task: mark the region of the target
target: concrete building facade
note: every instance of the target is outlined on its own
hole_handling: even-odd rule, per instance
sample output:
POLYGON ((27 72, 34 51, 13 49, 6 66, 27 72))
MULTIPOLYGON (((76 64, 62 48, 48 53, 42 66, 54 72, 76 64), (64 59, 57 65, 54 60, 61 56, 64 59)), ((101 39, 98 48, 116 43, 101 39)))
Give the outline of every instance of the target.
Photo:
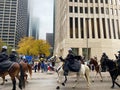
POLYGON ((118 50, 120 50, 120 6, 120 0, 55 0, 55 27, 54 34, 55 32, 54 48, 54 54, 65 57, 67 55, 69 47, 70 48, 72 48, 75 54, 76 53, 78 55, 82 55, 86 57, 86 59, 96 56, 97 56, 99 60, 101 56, 104 51, 111 59, 115 59, 114 54, 117 53, 118 50))
POLYGON ((22 37, 29 35, 27 34, 28 32, 28 27, 29 23, 28 25, 29 20, 28 11, 28 0, 0 0, 0 37, 3 41, 4 42, 8 45, 15 48, 22 37))

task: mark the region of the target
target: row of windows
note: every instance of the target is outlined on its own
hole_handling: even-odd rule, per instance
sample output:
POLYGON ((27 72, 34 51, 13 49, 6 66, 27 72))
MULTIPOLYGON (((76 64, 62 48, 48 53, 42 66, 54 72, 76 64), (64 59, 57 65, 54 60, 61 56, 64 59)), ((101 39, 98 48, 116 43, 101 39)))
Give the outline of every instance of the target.
MULTIPOLYGON (((94 13, 99 14, 100 13, 99 8, 100 7, 95 7, 95 12, 93 7, 87 8, 89 7, 79 7, 79 11, 78 12, 78 7, 77 6, 73 7, 74 6, 69 6, 69 12, 72 13, 79 13, 77 12, 82 13, 88 14, 89 11, 92 15, 94 13)), ((113 8, 109 8, 111 9, 107 8, 101 7, 101 14, 107 14, 114 15, 118 15, 118 10, 117 9, 113 10, 113 8)), ((120 11, 120 10, 119 9, 119 11, 120 11)))
POLYGON ((82 38, 86 38, 86 37, 88 38, 93 37, 91 38, 99 37, 97 38, 102 38, 102 37, 106 39, 106 38, 113 39, 111 38, 118 39, 116 38, 120 39, 120 33, 119 20, 115 19, 117 20, 112 19, 108 19, 102 18, 103 19, 98 18, 94 19, 95 18, 84 18, 86 19, 80 18, 80 19, 76 17, 75 18, 71 17, 70 16, 69 22, 70 34, 70 38, 74 38, 74 37, 75 36, 75 38, 79 38, 79 37, 82 38), (84 36, 85 34, 84 35, 85 31, 86 29, 86 36, 84 36), (75 30, 76 31, 73 31, 73 27, 75 30), (93 35, 90 35, 90 31, 91 33, 93 35), (85 28, 84 26, 85 23, 85 28), (74 35, 73 34, 75 33, 75 35, 74 35), (107 35, 108 32, 108 37, 107 35), (73 21, 74 18, 74 22, 73 21), (72 24, 74 23, 74 25, 72 24), (91 28, 90 26, 91 24, 91 28), (95 27, 96 25, 96 29, 95 27), (108 27, 108 31, 107 29, 108 27))
POLYGON ((82 2, 86 3, 90 3, 88 2, 92 3, 96 2, 94 3, 100 3, 98 2, 103 3, 105 2, 107 5, 109 1, 110 4, 117 4, 115 5, 120 4, 120 0, 69 0, 69 2, 77 2, 84 3, 82 2))

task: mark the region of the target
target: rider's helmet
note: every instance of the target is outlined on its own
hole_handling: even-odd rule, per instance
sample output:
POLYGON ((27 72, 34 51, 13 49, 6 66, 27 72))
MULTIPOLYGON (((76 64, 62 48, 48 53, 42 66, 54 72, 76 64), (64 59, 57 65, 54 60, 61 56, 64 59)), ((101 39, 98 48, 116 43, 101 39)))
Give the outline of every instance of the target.
POLYGON ((71 47, 70 49, 69 47, 68 51, 72 51, 71 47))
POLYGON ((120 50, 117 52, 120 53, 120 50))
POLYGON ((103 55, 106 55, 105 51, 104 53, 103 51, 103 55))
POLYGON ((7 46, 2 46, 2 49, 7 49, 7 46))

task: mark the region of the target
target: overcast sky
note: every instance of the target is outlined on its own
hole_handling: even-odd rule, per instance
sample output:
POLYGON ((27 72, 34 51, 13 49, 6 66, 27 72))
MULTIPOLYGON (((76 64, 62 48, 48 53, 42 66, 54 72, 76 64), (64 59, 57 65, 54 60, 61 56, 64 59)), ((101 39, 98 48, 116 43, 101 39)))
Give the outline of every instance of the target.
POLYGON ((53 0, 32 0, 31 5, 33 17, 38 17, 39 19, 39 27, 40 35, 40 39, 46 39, 46 33, 53 33, 53 0))

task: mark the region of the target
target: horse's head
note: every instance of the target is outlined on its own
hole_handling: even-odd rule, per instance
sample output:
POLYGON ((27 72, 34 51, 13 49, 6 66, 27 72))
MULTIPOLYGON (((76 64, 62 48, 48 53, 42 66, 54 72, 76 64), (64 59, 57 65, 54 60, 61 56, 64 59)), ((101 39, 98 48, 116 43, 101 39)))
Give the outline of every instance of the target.
POLYGON ((62 62, 66 62, 65 61, 62 57, 61 55, 59 58, 62 62))
POLYGON ((98 64, 96 60, 97 59, 91 58, 90 59, 89 65, 90 64, 98 64))

